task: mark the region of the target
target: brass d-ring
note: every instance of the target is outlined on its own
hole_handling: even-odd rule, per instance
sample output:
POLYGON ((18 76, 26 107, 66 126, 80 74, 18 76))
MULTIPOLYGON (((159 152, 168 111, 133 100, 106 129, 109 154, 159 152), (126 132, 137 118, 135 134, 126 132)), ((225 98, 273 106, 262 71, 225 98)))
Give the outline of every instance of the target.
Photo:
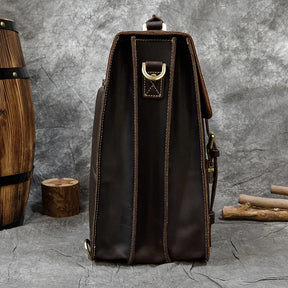
POLYGON ((91 249, 90 240, 88 239, 87 238, 84 242, 84 247, 88 256, 88 259, 91 260, 92 260, 91 249))
POLYGON ((162 65, 162 69, 161 73, 157 75, 155 74, 151 74, 147 73, 146 68, 146 63, 144 62, 142 62, 142 72, 143 76, 149 80, 156 81, 162 79, 166 72, 166 65, 164 62, 162 65))

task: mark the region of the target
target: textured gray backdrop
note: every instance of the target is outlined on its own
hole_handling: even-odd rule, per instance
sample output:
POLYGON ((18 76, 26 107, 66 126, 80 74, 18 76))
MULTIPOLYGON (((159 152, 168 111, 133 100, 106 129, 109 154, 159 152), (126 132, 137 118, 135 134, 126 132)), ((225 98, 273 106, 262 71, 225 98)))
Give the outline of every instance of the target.
POLYGON ((87 195, 92 125, 96 92, 104 77, 110 48, 114 35, 121 30, 140 30, 144 22, 155 13, 165 20, 168 30, 177 30, 190 33, 194 39, 214 113, 210 126, 216 135, 221 154, 219 162, 219 185, 216 203, 217 217, 223 204, 236 204, 239 193, 269 196, 270 183, 288 185, 288 96, 287 79, 288 57, 288 2, 284 0, 216 0, 178 0, 136 0, 102 0, 65 0, 38 1, 34 0, 0 0, 0 16, 14 19, 17 24, 24 54, 31 79, 36 121, 36 135, 37 139, 34 177, 27 211, 26 224, 22 227, 0 232, 0 284, 5 283, 3 287, 19 287, 20 282, 25 287, 79 287, 100 285, 106 287, 192 287, 238 287, 243 286, 259 287, 288 287, 285 265, 287 258, 287 224, 261 224, 253 222, 226 222, 219 220, 214 227, 214 248, 209 266, 192 267, 183 265, 171 264, 154 267, 138 266, 134 268, 111 266, 91 265, 83 254, 82 241, 88 234, 87 195), (82 213, 76 217, 55 220, 40 214, 41 193, 40 184, 43 179, 62 176, 80 179, 82 187, 82 213), (276 255, 279 265, 266 254, 268 250, 276 255), (233 278, 229 269, 236 271, 233 278))

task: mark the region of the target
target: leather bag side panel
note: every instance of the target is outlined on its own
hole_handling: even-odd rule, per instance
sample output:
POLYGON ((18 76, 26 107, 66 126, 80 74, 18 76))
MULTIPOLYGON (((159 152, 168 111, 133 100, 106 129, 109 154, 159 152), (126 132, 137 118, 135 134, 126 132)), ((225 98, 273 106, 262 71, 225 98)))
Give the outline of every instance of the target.
POLYGON ((206 192, 205 183, 206 179, 205 172, 205 159, 201 155, 203 147, 203 132, 200 101, 198 87, 197 71, 194 69, 190 53, 185 38, 180 38, 177 42, 177 51, 176 55, 173 98, 171 128, 171 140, 169 174, 169 204, 168 242, 169 252, 172 260, 177 260, 190 261, 194 259, 207 259, 207 215, 206 192))
POLYGON ((90 239, 92 239, 93 227, 93 216, 95 212, 95 207, 96 185, 96 161, 97 145, 99 130, 99 126, 101 113, 101 107, 103 104, 104 92, 104 88, 103 86, 98 89, 98 90, 96 98, 95 107, 95 112, 93 125, 92 140, 92 147, 91 158, 90 167, 89 188, 89 221, 90 235, 90 239))
POLYGON ((132 223, 133 170, 134 165, 133 152, 133 85, 132 76, 131 47, 129 42, 119 39, 112 57, 108 73, 109 79, 106 79, 106 100, 103 117, 102 137, 98 153, 100 153, 99 178, 99 188, 98 197, 96 200, 98 208, 96 225, 97 229, 95 244, 95 259, 102 260, 127 261, 129 257, 132 223))

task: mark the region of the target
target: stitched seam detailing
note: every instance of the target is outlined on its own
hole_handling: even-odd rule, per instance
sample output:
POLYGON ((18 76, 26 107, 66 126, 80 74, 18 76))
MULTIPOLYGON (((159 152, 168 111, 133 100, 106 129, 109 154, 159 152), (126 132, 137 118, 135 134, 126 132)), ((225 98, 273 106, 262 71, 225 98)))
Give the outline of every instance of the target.
POLYGON ((172 109, 173 86, 174 74, 175 61, 176 47, 176 37, 173 37, 171 41, 171 49, 170 68, 169 83, 168 96, 167 111, 166 122, 165 149, 164 172, 164 211, 163 234, 163 249, 165 258, 167 262, 171 262, 171 259, 169 255, 168 246, 168 216, 169 212, 168 210, 169 206, 168 202, 169 198, 169 167, 170 145, 171 119, 172 109))
MULTIPOLYGON (((163 96, 163 81, 164 77, 157 81, 154 81, 147 79, 143 76, 142 75, 144 82, 143 80, 144 86, 144 98, 148 97, 151 98, 162 98, 163 96), (152 94, 149 93, 152 88, 155 90, 156 90, 157 94, 152 94), (159 84, 159 87, 156 87, 157 84, 159 84)), ((159 71, 155 72, 149 71, 149 73, 153 73, 157 75, 161 73, 159 71)))
POLYGON ((130 249, 130 253, 128 261, 129 265, 133 263, 135 255, 136 236, 137 222, 138 186, 138 153, 139 155, 138 148, 138 88, 137 65, 137 60, 136 41, 136 37, 132 35, 131 40, 132 55, 133 77, 133 82, 134 94, 133 92, 134 116, 134 173, 133 196, 133 204, 132 227, 131 240, 130 249))
POLYGON ((96 185, 95 198, 95 204, 94 202, 95 211, 93 217, 93 223, 92 228, 93 230, 91 242, 92 256, 93 261, 96 257, 96 243, 97 223, 99 211, 100 186, 101 162, 101 158, 103 135, 103 130, 105 111, 106 106, 110 74, 111 74, 112 60, 116 46, 120 36, 116 36, 112 45, 109 57, 106 75, 106 81, 104 91, 104 96, 101 104, 101 108, 99 126, 97 139, 96 160, 96 180, 95 187, 96 185))
POLYGON ((208 261, 209 257, 209 248, 210 246, 208 242, 209 240, 209 236, 210 232, 208 220, 209 219, 208 214, 208 207, 209 205, 207 201, 207 188, 205 164, 204 162, 205 160, 205 150, 203 140, 203 134, 202 117, 199 91, 198 80, 197 70, 193 51, 189 38, 186 38, 186 42, 187 42, 191 58, 191 61, 193 66, 194 82, 196 93, 197 110, 198 122, 198 127, 200 135, 200 147, 201 165, 202 187, 203 191, 202 192, 202 197, 204 204, 205 202, 204 209, 204 217, 206 226, 205 229, 205 241, 206 255, 205 260, 208 261))
MULTIPOLYGON (((164 257, 166 261, 167 262, 171 262, 171 260, 168 251, 167 238, 168 212, 168 198, 163 195, 165 199, 163 199, 163 208, 166 209, 166 214, 163 210, 163 222, 162 241, 163 251, 164 257), (163 241, 165 238, 167 240, 163 241)), ((160 42, 158 41, 172 42, 171 39, 164 39, 154 38, 152 39, 136 39, 136 41, 149 42, 160 42)), ((164 161, 164 174, 163 181, 165 186, 165 159, 166 155, 165 154, 166 148, 169 149, 166 145, 167 134, 167 129, 165 129, 165 140, 164 161)), ((167 104, 166 117, 166 121, 165 125, 167 128, 167 120, 168 106, 167 104)), ((170 53, 170 67, 171 65, 172 53, 171 55, 170 53)), ((168 94, 169 96, 170 89, 168 89, 168 94)), ((167 184, 168 182, 168 173, 167 175, 167 184)), ((164 194, 165 194, 165 187, 163 193, 164 194)), ((168 163, 168 170, 169 168, 169 161, 168 163)), ((170 77, 171 75, 171 70, 169 76, 170 77)), ((173 91, 174 90, 171 90, 171 95, 173 91)), ((167 195, 168 197, 168 189, 167 191, 167 195)), ((171 42, 171 46, 172 48, 172 44, 171 42)), ((175 57, 173 57, 174 59, 175 61, 175 57)), ((168 158, 169 160, 169 156, 168 154, 168 158)), ((175 38, 177 37, 172 37, 175 38)), ((167 186, 168 188, 168 183, 167 186)))

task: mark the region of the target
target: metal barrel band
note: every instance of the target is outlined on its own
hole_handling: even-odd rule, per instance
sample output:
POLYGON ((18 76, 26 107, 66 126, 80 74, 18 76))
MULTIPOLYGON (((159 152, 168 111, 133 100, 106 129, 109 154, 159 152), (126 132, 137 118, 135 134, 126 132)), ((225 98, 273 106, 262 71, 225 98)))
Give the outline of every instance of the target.
POLYGON ((27 71, 26 67, 12 67, 10 68, 0 68, 0 80, 11 79, 28 79, 29 77, 28 71, 27 71))
POLYGON ((0 30, 10 30, 18 33, 18 30, 17 32, 15 22, 7 19, 0 19, 0 30))
POLYGON ((33 169, 30 171, 13 175, 3 176, 0 177, 0 187, 4 186, 13 185, 25 182, 31 179, 32 173, 33 173, 33 169))

